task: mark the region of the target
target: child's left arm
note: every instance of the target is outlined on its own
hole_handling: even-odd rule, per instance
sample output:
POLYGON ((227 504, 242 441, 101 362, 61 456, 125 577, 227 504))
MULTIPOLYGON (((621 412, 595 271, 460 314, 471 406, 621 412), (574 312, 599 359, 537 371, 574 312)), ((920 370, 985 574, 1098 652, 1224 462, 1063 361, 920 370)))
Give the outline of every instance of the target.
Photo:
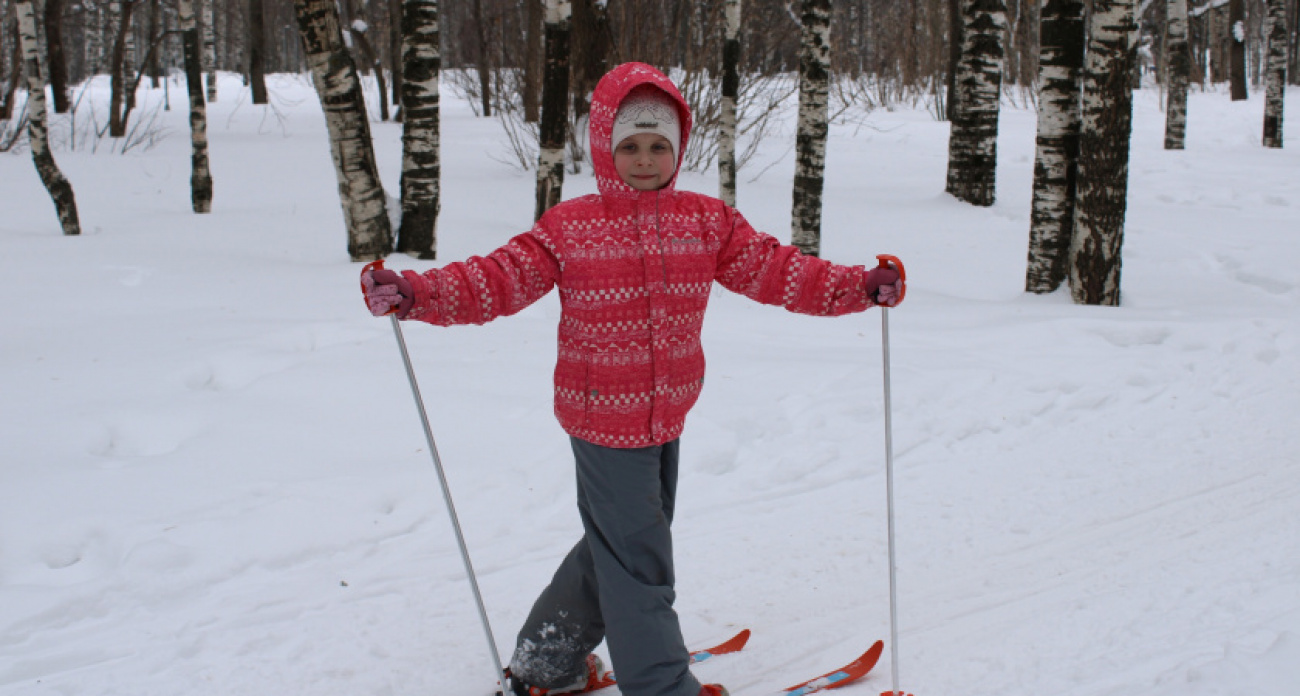
POLYGON ((765 304, 781 306, 796 313, 827 316, 835 316, 862 311, 878 304, 890 305, 887 288, 892 290, 898 281, 897 272, 887 268, 867 269, 863 266, 844 266, 804 254, 796 247, 782 244, 772 236, 757 231, 736 211, 729 209, 729 229, 718 255, 716 280, 728 289, 765 304))

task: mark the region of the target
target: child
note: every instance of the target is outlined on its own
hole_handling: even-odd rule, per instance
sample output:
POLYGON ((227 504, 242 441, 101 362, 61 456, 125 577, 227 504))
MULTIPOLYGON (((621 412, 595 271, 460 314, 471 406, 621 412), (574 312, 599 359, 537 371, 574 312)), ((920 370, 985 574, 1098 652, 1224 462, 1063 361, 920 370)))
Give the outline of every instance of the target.
POLYGON ((894 269, 839 266, 807 255, 753 229, 738 212, 712 197, 674 190, 692 119, 683 97, 668 78, 647 64, 627 63, 607 73, 595 89, 590 112, 590 147, 599 193, 564 202, 546 213, 533 228, 491 254, 421 273, 380 270, 362 274, 371 313, 441 325, 478 324, 517 312, 558 286, 562 307, 554 382, 555 415, 570 437, 577 467, 578 506, 585 532, 534 605, 519 635, 510 667, 512 692, 521 696, 541 696, 581 691, 603 667, 591 651, 606 639, 622 693, 628 696, 726 696, 721 685, 701 685, 689 671, 689 657, 676 616, 671 532, 677 478, 679 435, 705 381, 700 329, 713 281, 758 301, 802 313, 831 316, 862 311, 874 305, 893 306, 904 288, 894 269))

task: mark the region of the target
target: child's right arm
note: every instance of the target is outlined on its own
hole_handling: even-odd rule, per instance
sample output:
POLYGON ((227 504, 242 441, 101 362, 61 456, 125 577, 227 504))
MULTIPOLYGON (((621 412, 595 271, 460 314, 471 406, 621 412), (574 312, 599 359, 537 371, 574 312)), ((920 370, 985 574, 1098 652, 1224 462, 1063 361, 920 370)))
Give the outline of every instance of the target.
POLYGON ((402 275, 411 285, 413 294, 411 308, 404 318, 445 326, 461 324, 482 324, 499 317, 514 314, 546 295, 559 280, 560 268, 555 249, 538 224, 533 230, 515 237, 502 247, 483 257, 477 256, 422 273, 404 271, 402 275))

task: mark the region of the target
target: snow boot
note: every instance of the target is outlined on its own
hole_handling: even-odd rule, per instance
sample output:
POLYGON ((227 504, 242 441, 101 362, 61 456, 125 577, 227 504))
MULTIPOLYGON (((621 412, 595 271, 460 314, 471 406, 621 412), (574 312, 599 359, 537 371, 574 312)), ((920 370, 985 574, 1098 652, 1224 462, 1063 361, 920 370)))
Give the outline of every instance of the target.
POLYGON ((604 674, 604 663, 598 655, 591 654, 586 657, 586 671, 571 683, 563 686, 550 689, 530 685, 512 675, 508 675, 513 696, 547 696, 576 693, 580 693, 588 690, 599 682, 604 674))
POLYGON ((702 687, 700 694, 700 696, 729 696, 729 692, 722 686, 718 684, 707 684, 702 687))

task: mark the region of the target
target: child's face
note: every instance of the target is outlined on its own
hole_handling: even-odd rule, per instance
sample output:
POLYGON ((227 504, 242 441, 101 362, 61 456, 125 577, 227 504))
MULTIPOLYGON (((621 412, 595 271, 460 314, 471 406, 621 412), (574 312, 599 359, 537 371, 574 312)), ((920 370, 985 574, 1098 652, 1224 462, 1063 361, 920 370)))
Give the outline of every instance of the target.
POLYGON ((653 133, 637 133, 622 140, 614 150, 614 161, 616 170, 623 181, 634 188, 642 191, 657 190, 669 182, 675 169, 676 161, 672 147, 668 140, 661 135, 653 133))

